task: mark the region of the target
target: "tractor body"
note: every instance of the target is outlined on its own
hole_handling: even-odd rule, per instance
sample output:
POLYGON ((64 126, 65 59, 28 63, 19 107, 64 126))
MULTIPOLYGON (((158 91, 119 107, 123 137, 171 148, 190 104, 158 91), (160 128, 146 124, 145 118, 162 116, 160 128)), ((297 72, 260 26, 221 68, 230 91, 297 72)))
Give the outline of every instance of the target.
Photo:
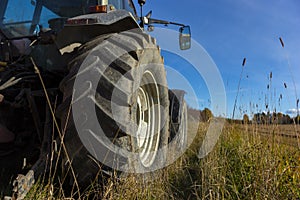
MULTIPOLYGON (((125 98, 129 102, 121 103, 134 105, 129 107, 117 107, 127 113, 131 113, 128 120, 137 122, 137 130, 133 131, 124 123, 118 124, 111 116, 113 108, 106 110, 106 101, 115 103, 109 88, 120 88, 115 81, 116 77, 128 66, 135 70, 136 66, 150 62, 163 62, 154 39, 144 32, 145 25, 153 28, 153 24, 171 24, 180 26, 180 48, 184 50, 190 48, 190 27, 180 24, 161 20, 151 19, 151 15, 139 17, 132 1, 122 0, 95 1, 91 0, 1 0, 0 5, 0 154, 0 164, 2 171, 0 171, 0 194, 7 194, 13 188, 15 198, 23 199, 40 175, 49 169, 50 157, 52 162, 62 159, 56 156, 60 149, 64 149, 63 154, 69 155, 64 157, 62 162, 74 160, 75 173, 80 177, 78 182, 86 183, 99 169, 91 164, 88 156, 81 156, 90 153, 85 147, 79 156, 72 145, 85 146, 78 136, 78 130, 74 130, 74 120, 69 127, 67 113, 71 111, 73 86, 72 77, 76 77, 79 68, 74 63, 84 63, 80 58, 90 53, 90 49, 102 44, 104 49, 114 46, 108 51, 113 51, 130 41, 136 46, 135 53, 129 52, 128 55, 113 59, 123 61, 118 62, 102 64, 111 71, 111 77, 104 71, 99 72, 106 78, 94 87, 99 92, 97 102, 98 107, 97 116, 104 128, 105 135, 110 138, 118 138, 118 143, 122 143, 131 135, 136 135, 134 142, 129 146, 134 146, 142 152, 138 157, 138 168, 145 170, 150 169, 154 164, 163 162, 165 156, 158 158, 156 151, 173 140, 181 141, 178 148, 182 150, 186 142, 186 111, 184 99, 184 92, 168 90, 167 86, 161 89, 159 85, 139 86, 137 91, 127 91, 125 98), (130 36, 122 33, 130 30, 139 30, 130 36), (151 109, 158 105, 166 108, 161 110, 151 109), (167 116, 163 125, 159 122, 162 116, 167 116), (106 46, 103 41, 117 41, 106 46), (138 47, 140 40, 145 46, 138 47), (122 129, 121 133, 116 133, 118 129, 122 129), (135 133, 127 133, 128 129, 135 133)), ((145 67, 131 74, 133 78, 127 83, 129 88, 139 82, 144 82, 150 79, 155 83, 159 79, 166 84, 166 76, 163 68, 155 69, 145 67)), ((106 53, 103 49, 98 55, 100 60, 105 58, 106 53)), ((145 1, 138 2, 143 6, 145 1)), ((127 157, 124 162, 129 162, 127 157)))

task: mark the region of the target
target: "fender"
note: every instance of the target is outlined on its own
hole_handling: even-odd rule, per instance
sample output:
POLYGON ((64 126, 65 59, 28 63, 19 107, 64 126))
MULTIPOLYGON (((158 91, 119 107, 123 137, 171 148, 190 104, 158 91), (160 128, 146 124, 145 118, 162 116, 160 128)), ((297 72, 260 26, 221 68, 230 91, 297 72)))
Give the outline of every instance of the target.
POLYGON ((102 13, 82 15, 77 17, 67 19, 56 19, 61 21, 64 20, 63 28, 58 32, 55 42, 58 48, 61 49, 72 44, 77 43, 83 44, 100 35, 111 33, 116 33, 124 31, 133 29, 140 28, 139 24, 137 22, 135 17, 129 12, 125 10, 115 10, 107 13, 102 13))

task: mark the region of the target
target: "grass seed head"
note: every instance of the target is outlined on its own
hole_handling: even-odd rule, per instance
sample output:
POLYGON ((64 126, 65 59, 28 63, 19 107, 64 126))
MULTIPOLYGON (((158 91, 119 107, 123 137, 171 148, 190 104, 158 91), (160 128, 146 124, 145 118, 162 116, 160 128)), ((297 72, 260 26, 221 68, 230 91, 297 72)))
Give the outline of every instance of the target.
POLYGON ((244 58, 243 61, 242 66, 244 67, 246 63, 246 58, 244 58))
POLYGON ((285 45, 281 37, 279 37, 279 39, 282 47, 283 49, 285 45))

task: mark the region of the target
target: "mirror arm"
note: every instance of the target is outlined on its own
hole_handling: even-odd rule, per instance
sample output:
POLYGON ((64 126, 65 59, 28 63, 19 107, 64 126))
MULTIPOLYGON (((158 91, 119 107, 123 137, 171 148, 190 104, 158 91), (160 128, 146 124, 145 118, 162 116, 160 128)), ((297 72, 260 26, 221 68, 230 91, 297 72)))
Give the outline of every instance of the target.
POLYGON ((185 27, 186 25, 180 23, 170 22, 171 25, 182 26, 180 27, 185 27))
POLYGON ((148 21, 149 22, 145 24, 149 25, 154 24, 158 24, 169 25, 169 24, 183 27, 186 25, 179 23, 171 22, 163 20, 149 18, 148 21))

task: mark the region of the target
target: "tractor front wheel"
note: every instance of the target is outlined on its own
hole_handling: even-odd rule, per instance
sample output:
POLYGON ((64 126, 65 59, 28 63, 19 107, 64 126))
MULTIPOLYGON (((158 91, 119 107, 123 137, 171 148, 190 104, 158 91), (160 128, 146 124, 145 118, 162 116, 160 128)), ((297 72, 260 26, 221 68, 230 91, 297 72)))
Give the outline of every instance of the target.
POLYGON ((169 134, 169 101, 166 75, 160 51, 153 38, 141 31, 126 32, 110 34, 99 37, 83 45, 76 50, 74 58, 69 65, 70 72, 61 83, 60 88, 64 95, 63 102, 59 107, 59 111, 62 122, 62 127, 65 128, 64 141, 71 164, 75 172, 77 180, 80 184, 89 184, 100 170, 104 169, 103 164, 112 169, 130 172, 148 172, 162 167, 166 159, 169 134))

